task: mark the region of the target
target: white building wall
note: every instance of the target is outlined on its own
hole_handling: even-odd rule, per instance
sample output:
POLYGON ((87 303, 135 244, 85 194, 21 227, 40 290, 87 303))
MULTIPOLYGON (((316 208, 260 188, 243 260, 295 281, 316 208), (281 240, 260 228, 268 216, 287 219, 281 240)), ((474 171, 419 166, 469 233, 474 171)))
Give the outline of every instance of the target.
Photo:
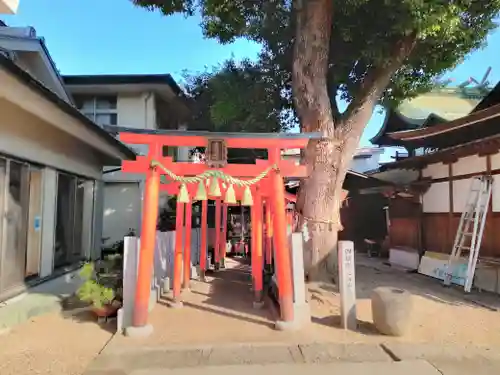
POLYGON ((422 177, 425 178, 433 178, 431 179, 445 178, 449 176, 449 169, 448 165, 441 163, 436 163, 438 164, 433 164, 429 165, 425 168, 422 171, 422 177))
POLYGON ((486 157, 481 157, 477 155, 473 155, 466 157, 460 158, 457 162, 453 163, 452 167, 453 175, 458 176, 473 173, 482 173, 486 171, 486 157))
MULTIPOLYGON (((380 157, 383 153, 383 149, 377 149, 366 153, 371 157, 365 158, 353 158, 350 165, 349 169, 359 173, 363 173, 369 171, 377 169, 380 165, 380 157)), ((357 151, 362 153, 363 148, 357 151)))
POLYGON ((438 213, 449 212, 449 183, 447 182, 433 183, 423 197, 423 213, 438 213))
MULTIPOLYGON (((473 155, 467 157, 461 158, 452 165, 452 172, 454 177, 475 173, 481 174, 482 173, 486 173, 487 166, 486 165, 486 157, 481 157, 477 155, 473 155)), ((471 177, 466 179, 461 179, 453 181, 453 211, 459 213, 463 212, 472 182, 471 177)))
MULTIPOLYGON (((95 155, 94 151, 88 146, 65 133, 46 122, 5 100, 0 99, 0 153, 8 157, 35 163, 41 166, 43 172, 42 189, 41 240, 40 277, 46 277, 51 275, 53 271, 57 201, 57 181, 58 171, 63 171, 75 175, 88 178, 91 183, 102 176, 101 167, 102 163, 95 155)), ((88 222, 82 226, 82 249, 85 254, 89 254, 93 250, 98 253, 99 247, 93 249, 93 229, 91 224, 93 212, 100 212, 99 202, 94 202, 94 195, 92 189, 88 189, 84 198, 83 215, 88 222)))
POLYGON ((95 157, 92 149, 47 123, 5 100, 0 99, 0 127, 1 131, 0 142, 0 152, 11 155, 30 161, 56 168, 68 172, 95 179, 101 177, 100 161, 95 157))
MULTIPOLYGON (((102 237, 106 239, 105 243, 109 244, 121 240, 130 228, 139 233, 140 229, 142 198, 142 190, 144 175, 124 173, 120 171, 103 174, 105 184, 104 191, 103 230, 102 237)), ((141 129, 156 129, 157 125, 155 101, 155 94, 148 92, 130 95, 119 94, 117 99, 118 125, 126 127, 141 129)), ((128 145, 139 154, 146 155, 148 151, 148 145, 128 145)), ((104 171, 117 168, 115 167, 106 167, 104 171)))
MULTIPOLYGON (((430 189, 424 195, 424 212, 449 212, 449 182, 441 182, 432 184, 430 189)), ((486 173, 487 167, 486 156, 473 155, 461 158, 456 162, 451 165, 452 177, 459 177, 465 175, 486 173)), ((453 195, 453 212, 460 213, 463 211, 471 185, 471 178, 457 179, 452 181, 453 195)), ((441 163, 436 163, 428 166, 421 171, 424 178, 440 179, 449 177, 449 165, 441 163)), ((499 182, 494 183, 492 197, 493 211, 500 211, 500 176, 494 176, 494 180, 499 182)), ((500 155, 496 154, 491 157, 491 166, 492 170, 500 168, 500 155)))
POLYGON ((141 129, 145 128, 146 116, 146 104, 143 99, 143 94, 137 94, 131 95, 120 94, 117 98, 118 125, 132 128, 136 128, 141 129))

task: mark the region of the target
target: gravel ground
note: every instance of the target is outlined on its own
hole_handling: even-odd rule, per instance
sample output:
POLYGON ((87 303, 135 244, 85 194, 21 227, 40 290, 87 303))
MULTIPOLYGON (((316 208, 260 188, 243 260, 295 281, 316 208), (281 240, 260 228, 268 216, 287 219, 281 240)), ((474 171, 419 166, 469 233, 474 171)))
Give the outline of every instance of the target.
POLYGON ((500 297, 487 294, 465 296, 459 288, 444 288, 439 280, 417 274, 404 272, 382 264, 382 262, 360 256, 357 260, 356 275, 357 303, 357 312, 359 323, 359 333, 343 333, 338 329, 339 297, 329 286, 310 285, 310 298, 314 324, 312 325, 313 335, 319 339, 323 339, 343 341, 382 342, 399 341, 421 343, 470 345, 492 347, 500 346, 500 312, 494 311, 500 304, 500 297), (411 292, 413 301, 413 313, 411 319, 411 329, 404 337, 394 338, 379 335, 372 324, 370 294, 377 286, 386 286, 402 288, 411 292), (478 302, 491 307, 487 308, 471 301, 473 299, 478 302))
POLYGON ((28 322, 15 327, 8 332, 0 335, 0 375, 26 375, 30 374, 57 375, 80 375, 112 337, 111 328, 105 329, 98 325, 89 313, 82 313, 73 317, 64 317, 59 313, 52 313, 35 318, 28 322))
MULTIPOLYGON (((159 346, 204 344, 225 344, 233 342, 270 343, 303 343, 320 341, 348 343, 378 343, 396 341, 422 343, 471 345, 476 346, 497 347, 500 343, 500 313, 466 300, 462 291, 452 288, 443 288, 438 280, 393 269, 376 260, 360 257, 357 261, 356 279, 359 328, 357 332, 346 331, 339 329, 340 298, 331 285, 309 284, 309 297, 312 315, 312 325, 298 332, 278 332, 273 329, 273 317, 268 310, 252 310, 252 297, 249 291, 249 277, 242 266, 230 260, 227 266, 232 269, 217 274, 217 278, 210 278, 208 284, 192 282, 191 291, 184 295, 184 309, 171 309, 162 304, 156 307, 151 315, 151 322, 155 328, 153 335, 140 341, 142 346, 159 346), (400 339, 379 335, 372 324, 370 296, 372 290, 378 286, 391 286, 409 290, 412 294, 414 307, 410 332, 400 339)), ((137 345, 138 341, 118 336, 112 340, 109 349, 120 348, 129 349, 137 345)), ((500 297, 496 299, 500 306, 500 297)))

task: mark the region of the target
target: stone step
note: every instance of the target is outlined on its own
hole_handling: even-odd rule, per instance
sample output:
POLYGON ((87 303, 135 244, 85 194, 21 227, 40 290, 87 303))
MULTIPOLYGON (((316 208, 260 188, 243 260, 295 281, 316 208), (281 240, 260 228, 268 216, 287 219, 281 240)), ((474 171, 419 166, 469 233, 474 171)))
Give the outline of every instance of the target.
POLYGON ((201 373, 204 375, 248 375, 263 374, 286 375, 301 375, 305 374, 324 375, 338 374, 361 375, 442 375, 437 369, 427 362, 422 360, 415 361, 395 362, 366 362, 362 363, 344 362, 340 362, 328 364, 278 364, 256 365, 210 366, 203 367, 203 371, 200 373, 200 368, 183 368, 175 369, 155 368, 127 371, 98 371, 88 372, 84 375, 198 375, 201 373))

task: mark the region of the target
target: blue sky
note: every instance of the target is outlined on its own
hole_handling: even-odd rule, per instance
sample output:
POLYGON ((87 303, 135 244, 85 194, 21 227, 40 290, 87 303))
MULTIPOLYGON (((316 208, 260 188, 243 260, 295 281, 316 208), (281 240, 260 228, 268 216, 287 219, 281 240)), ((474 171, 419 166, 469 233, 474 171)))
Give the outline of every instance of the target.
MULTIPOLYGON (((165 17, 133 6, 129 0, 20 0, 18 15, 1 17, 10 26, 34 26, 39 36, 45 37, 48 48, 60 71, 64 74, 106 74, 129 73, 170 73, 179 81, 183 71, 196 72, 209 68, 233 56, 237 59, 246 57, 255 58, 260 48, 254 43, 244 40, 228 45, 220 45, 214 40, 204 39, 199 26, 199 19, 195 17, 187 18, 180 16, 165 17)), ((500 31, 496 31, 488 38, 488 47, 469 56, 464 63, 448 75, 458 84, 472 76, 479 80, 489 65, 493 68, 489 80, 493 83, 500 81, 500 61, 498 53, 500 49, 500 31)), ((369 145, 368 141, 379 129, 383 116, 375 113, 362 138, 361 145, 369 145)))

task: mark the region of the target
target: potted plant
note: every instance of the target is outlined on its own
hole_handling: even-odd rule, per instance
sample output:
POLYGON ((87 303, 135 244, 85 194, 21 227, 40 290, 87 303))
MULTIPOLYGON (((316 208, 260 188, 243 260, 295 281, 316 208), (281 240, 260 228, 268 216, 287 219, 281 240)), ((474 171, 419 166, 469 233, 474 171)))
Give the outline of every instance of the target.
POLYGON ((84 281, 78 290, 77 293, 78 298, 82 301, 90 304, 95 314, 99 317, 108 317, 114 315, 120 307, 121 305, 120 301, 116 298, 116 293, 114 287, 116 285, 116 281, 110 282, 109 272, 96 272, 94 263, 86 263, 80 272, 80 276, 84 281))

